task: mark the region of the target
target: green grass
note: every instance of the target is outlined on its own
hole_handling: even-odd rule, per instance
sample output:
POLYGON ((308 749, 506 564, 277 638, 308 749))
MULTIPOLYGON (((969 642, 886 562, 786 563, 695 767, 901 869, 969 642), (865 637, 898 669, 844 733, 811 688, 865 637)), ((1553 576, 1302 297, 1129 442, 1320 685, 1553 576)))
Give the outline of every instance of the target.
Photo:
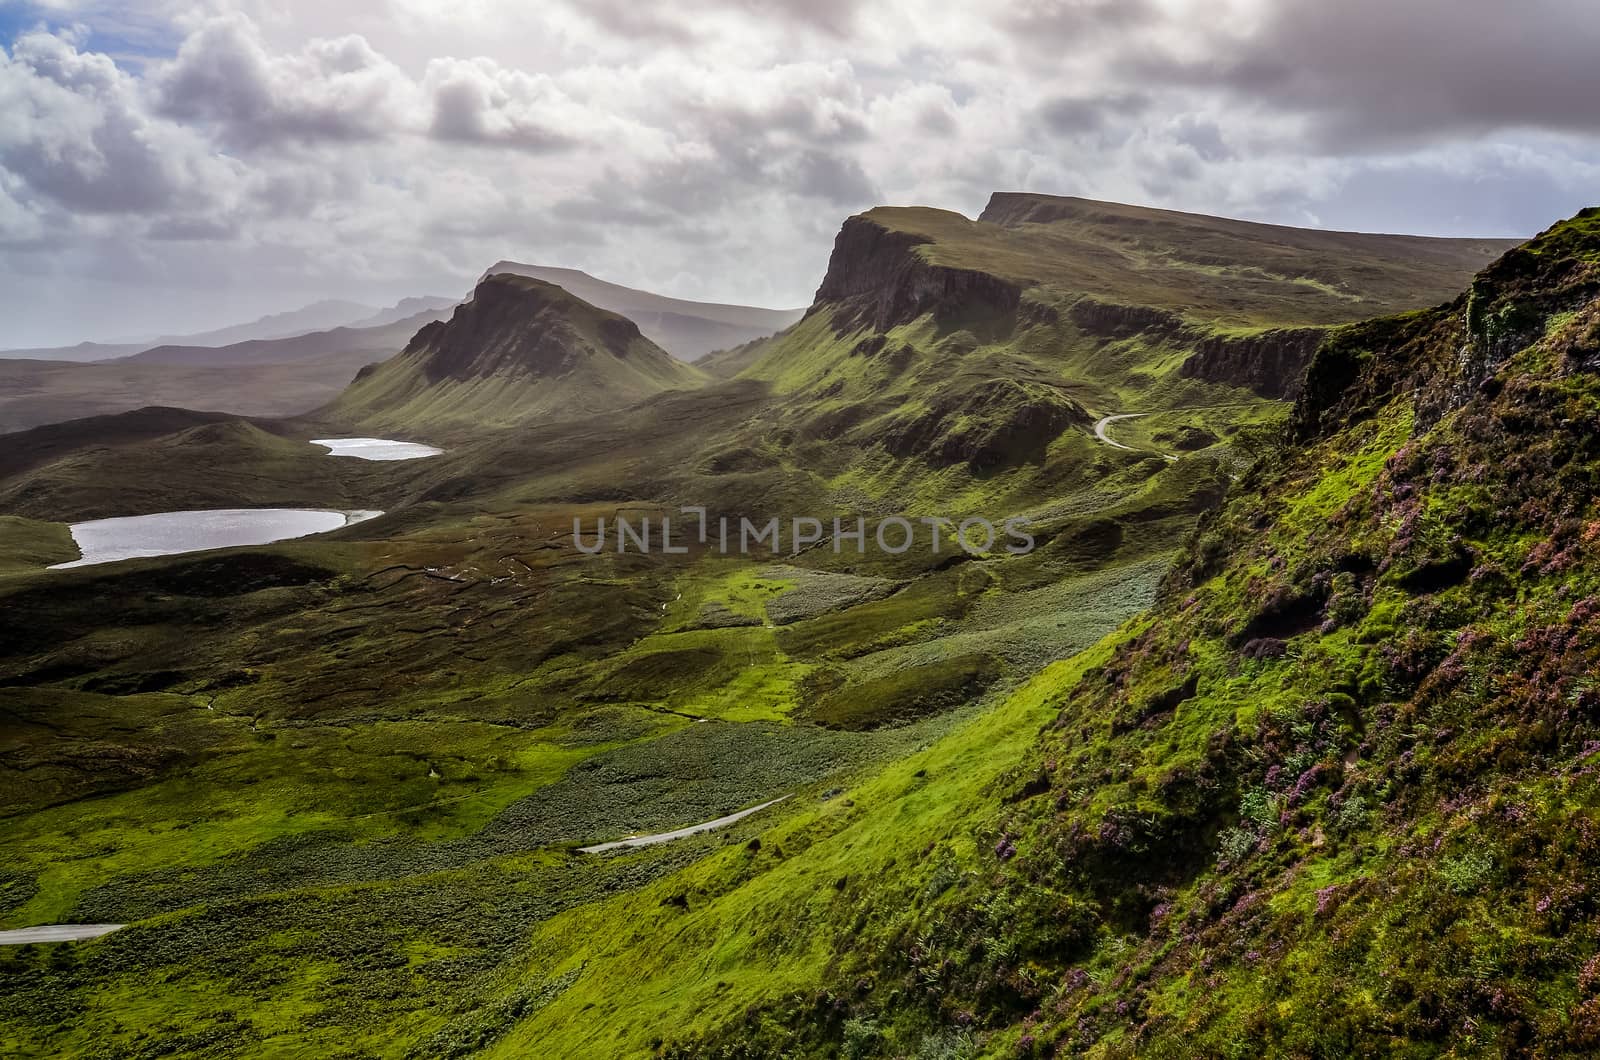
POLYGON ((1094 659, 1083 657, 1047 670, 996 707, 957 728, 936 743, 825 802, 784 810, 783 819, 761 831, 761 849, 753 854, 735 841, 689 871, 631 894, 556 917, 533 933, 523 974, 544 976, 581 967, 572 985, 509 1034, 488 1056, 517 1056, 534 1049, 556 1055, 649 1056, 652 1039, 680 1037, 715 1027, 716 1013, 731 1013, 814 983, 830 961, 837 936, 855 922, 861 891, 871 880, 925 873, 930 847, 961 863, 977 859, 969 829, 996 805, 991 785, 1015 760, 1050 713, 1054 696, 1094 659), (674 945, 640 950, 633 941, 666 934, 674 945), (688 896, 687 911, 662 903, 679 892, 688 896))
POLYGON ((28 570, 77 559, 80 554, 67 526, 61 523, 32 520, 10 515, 0 516, 0 573, 15 570, 28 570))
MULTIPOLYGON (((1042 1002, 1073 960, 1111 991, 1164 959, 1139 933, 1144 891, 1102 905, 1096 882, 1139 873, 1096 847, 1051 831, 1053 813, 1097 837, 1105 823, 1159 845, 1169 830, 1213 851, 1225 829, 1270 828, 1256 782, 1183 800, 1231 733, 1298 724, 1314 675, 1371 683, 1359 622, 1275 658, 1241 661, 1223 617, 1261 614, 1282 579, 1264 554, 1215 564, 1194 612, 1145 621, 1177 546, 1256 453, 1247 430, 1282 414, 1281 404, 1177 374, 1193 337, 1164 327, 1105 332, 1105 307, 1170 308, 1183 289, 1208 328, 1248 328, 1348 314, 1351 298, 1411 298, 1481 248, 1357 241, 1381 288, 1352 288, 1313 260, 1327 245, 1302 241, 1268 262, 1234 261, 1260 233, 1163 219, 1148 239, 1108 221, 977 223, 937 213, 873 214, 931 237, 916 260, 1031 282, 1017 320, 950 304, 875 335, 826 306, 785 335, 729 361, 738 378, 713 383, 672 370, 530 379, 496 359, 534 366, 546 338, 610 358, 607 318, 564 303, 477 341, 435 335, 426 355, 372 374, 322 420, 271 425, 168 412, 22 435, 0 460, 0 488, 40 520, 0 525, 23 562, 0 583, 0 763, 3 924, 96 918, 130 926, 97 942, 0 953, 0 1043, 20 1055, 646 1055, 676 1043, 690 1056, 717 1034, 825 1056, 844 1042, 844 1021, 794 1012, 847 1011, 854 1042, 892 1053, 1021 1046, 1007 998, 1042 1002), (1042 546, 1027 556, 834 553, 827 545, 797 556, 576 554, 571 520, 674 513, 688 503, 722 514, 1030 516, 1042 546), (279 502, 288 497, 391 514, 330 538, 50 575, 33 569, 61 543, 59 521, 85 513, 279 502), (389 468, 328 460, 301 441, 346 413, 368 424, 427 425, 449 434, 446 456, 389 468), (601 858, 578 846, 698 823, 788 794, 789 799, 724 831, 601 858), (1216 436, 1175 463, 1095 442, 1094 418, 1138 409, 1126 436, 1161 452, 1167 433, 1190 427, 1216 436), (1182 632, 1206 684, 1192 697, 1156 647, 1182 632)), ((1337 516, 1338 495, 1371 492, 1394 440, 1381 432, 1296 508, 1294 534, 1308 538, 1337 516)), ((1287 917, 1314 903, 1296 883, 1278 901, 1287 917)), ((1347 861, 1307 878, 1346 881, 1367 870, 1347 861)), ((1418 617, 1402 609, 1367 626, 1405 630, 1418 617)), ((1210 528, 1225 552, 1241 533, 1228 521, 1210 528)), ((1214 985, 1250 997, 1245 976, 1214 985)), ((1209 901, 1162 878, 1183 902, 1209 901)))

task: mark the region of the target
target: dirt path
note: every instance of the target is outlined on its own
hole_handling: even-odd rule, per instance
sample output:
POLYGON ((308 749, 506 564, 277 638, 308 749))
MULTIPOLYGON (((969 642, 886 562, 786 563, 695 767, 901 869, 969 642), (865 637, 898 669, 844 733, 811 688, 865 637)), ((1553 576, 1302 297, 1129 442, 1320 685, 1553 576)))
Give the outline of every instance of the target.
MULTIPOLYGON (((1119 442, 1109 436, 1106 429, 1110 424, 1117 421, 1143 417, 1151 414, 1145 413, 1107 415, 1095 423, 1093 430, 1097 439, 1103 443, 1114 448, 1127 451, 1145 451, 1119 442)), ((1169 462, 1176 462, 1178 457, 1171 454, 1157 453, 1169 462)))
POLYGON ((96 938, 113 932, 125 926, 121 924, 84 924, 80 925, 49 925, 4 931, 0 931, 0 945, 18 945, 67 941, 78 941, 96 938))
POLYGON ((621 840, 578 848, 583 853, 601 853, 613 850, 653 845, 709 831, 729 825, 783 801, 791 796, 786 795, 777 799, 703 823, 668 832, 626 838, 621 840))

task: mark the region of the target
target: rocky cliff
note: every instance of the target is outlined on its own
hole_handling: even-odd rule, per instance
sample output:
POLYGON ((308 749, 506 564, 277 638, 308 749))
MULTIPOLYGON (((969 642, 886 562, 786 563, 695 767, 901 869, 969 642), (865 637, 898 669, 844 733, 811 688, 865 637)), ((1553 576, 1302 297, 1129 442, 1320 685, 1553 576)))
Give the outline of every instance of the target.
POLYGON ((847 219, 836 239, 827 272, 817 292, 813 309, 824 305, 833 309, 840 327, 868 327, 882 332, 931 312, 942 322, 953 322, 972 316, 1001 316, 1016 313, 1021 302, 1022 286, 987 272, 931 264, 917 248, 932 241, 912 233, 893 230, 866 215, 847 219))
POLYGON ((1329 332, 1321 328, 1271 329, 1248 335, 1204 335, 1193 340, 1193 352, 1179 367, 1179 376, 1247 388, 1265 397, 1292 399, 1298 394, 1306 366, 1329 332))

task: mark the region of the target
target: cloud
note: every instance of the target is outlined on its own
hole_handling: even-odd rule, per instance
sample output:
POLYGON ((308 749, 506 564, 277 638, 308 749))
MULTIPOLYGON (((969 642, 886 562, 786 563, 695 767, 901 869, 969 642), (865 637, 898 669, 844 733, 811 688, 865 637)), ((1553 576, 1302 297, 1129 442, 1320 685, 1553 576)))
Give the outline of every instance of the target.
POLYGON ((1194 20, 1187 41, 1156 52, 1129 53, 1125 67, 1131 75, 1151 82, 1224 91, 1241 104, 1303 116, 1320 149, 1330 152, 1402 148, 1512 129, 1539 129, 1593 135, 1600 132, 1600 111, 1592 103, 1600 94, 1600 23, 1580 0, 1527 0, 1513 5, 1491 0, 1352 0, 1334 5, 1315 0, 1284 0, 1261 7, 1256 18, 1194 20))
POLYGON ((1097 97, 1058 96, 1045 100, 1038 110, 1039 118, 1051 132, 1061 135, 1073 135, 1100 131, 1112 122, 1124 122, 1146 110, 1151 104, 1150 97, 1141 93, 1129 92, 1097 97))
POLYGON ((176 209, 199 213, 215 207, 238 170, 190 132, 154 119, 147 113, 137 81, 104 55, 78 51, 76 36, 33 31, 16 38, 8 54, 0 52, 0 136, 0 163, 30 195, 82 213, 148 213, 176 209))
POLYGON ((420 105, 415 85, 400 69, 381 56, 360 36, 312 40, 294 54, 269 55, 253 22, 239 14, 209 20, 182 44, 174 61, 162 67, 155 80, 160 113, 180 121, 209 123, 229 146, 249 149, 280 142, 358 141, 378 139, 404 128, 420 105))
POLYGON ((650 5, 631 0, 583 0, 572 5, 573 10, 608 33, 637 39, 650 39, 680 44, 687 44, 715 34, 721 16, 733 15, 742 19, 818 31, 830 37, 842 38, 854 27, 858 11, 866 5, 860 0, 706 0, 694 5, 650 5))
POLYGON ((0 344, 123 335, 167 305, 164 332, 227 321, 191 320, 195 305, 263 313, 332 294, 389 301, 420 290, 464 288, 489 262, 508 257, 581 267, 623 283, 712 300, 803 304, 814 289, 843 216, 881 202, 932 205, 974 214, 996 188, 1077 194, 1278 221, 1464 234, 1525 232, 1586 202, 1600 173, 1596 22, 1577 0, 1314 4, 1307 0, 1021 0, 996 7, 945 0, 707 0, 650 6, 616 0, 462 0, 447 7, 421 0, 149 0, 136 15, 109 0, 52 0, 26 9, 57 28, 20 34, 0 55, 0 316, 0 344), (93 276, 106 292, 90 315, 52 296, 46 278, 93 276))
POLYGON ((428 127, 431 136, 448 142, 508 145, 531 151, 553 151, 574 146, 586 133, 580 111, 549 77, 505 69, 488 59, 467 60, 443 59, 429 63, 422 88, 431 102, 432 112, 428 127))

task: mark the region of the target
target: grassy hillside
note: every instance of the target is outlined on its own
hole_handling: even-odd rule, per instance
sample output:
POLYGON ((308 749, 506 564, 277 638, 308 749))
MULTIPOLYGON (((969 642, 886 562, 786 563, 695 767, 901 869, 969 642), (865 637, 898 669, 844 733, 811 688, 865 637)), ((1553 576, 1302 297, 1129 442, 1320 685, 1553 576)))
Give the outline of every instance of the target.
POLYGON ((0 516, 0 573, 35 568, 68 561, 78 558, 79 552, 66 526, 60 523, 31 520, 12 515, 0 516))
MULTIPOLYGON (((269 424, 164 409, 40 429, 0 459, 0 491, 38 521, 16 526, 23 563, 0 581, 0 747, 0 928, 76 920, 129 925, 92 943, 0 950, 0 1043, 19 1056, 349 1056, 950 1055, 1015 1052, 1042 991, 1092 951, 1105 983, 1142 946, 1137 905, 1101 908, 1102 894, 1041 864, 1061 797, 1118 800, 1149 739, 1168 749, 1159 721, 1189 702, 1152 679, 1106 683, 1136 652, 1120 638, 1165 636, 1188 621, 1171 558, 1230 489, 1255 491, 1282 471, 1254 470, 1288 407, 1258 391, 1182 370, 1216 331, 1132 290, 1085 303, 1066 264, 1049 291, 984 265, 962 241, 923 243, 870 221, 848 223, 812 312, 789 332, 729 358, 737 369, 713 381, 665 356, 626 322, 535 280, 491 276, 476 297, 312 420, 269 424), (687 503, 720 515, 1029 517, 1039 548, 860 553, 832 545, 730 557, 691 539, 686 554, 577 551, 572 521, 673 516, 687 503), (205 492, 239 505, 277 501, 386 509, 386 517, 300 542, 57 572, 38 571, 71 514, 123 504, 188 508, 205 492), (329 459, 301 440, 331 426, 448 442, 446 456, 392 467, 329 459), (584 854, 579 847, 706 821, 788 796, 725 830, 615 854, 584 854), (1046 727, 1080 709, 1085 691, 1140 696, 1128 717, 1083 705, 1091 742, 1046 727), (1113 426, 1122 449, 1094 433, 1100 416, 1149 412, 1113 426)), ((1294 429, 1362 391, 1336 384, 1368 363, 1346 342, 1313 375, 1294 429)), ((1299 284, 1281 283, 1282 311, 1260 290, 1251 310, 1283 330, 1301 327, 1299 284)), ((1181 769, 1170 788, 1142 772, 1131 811, 1192 790, 1181 769)), ((1289 370, 1260 344, 1218 362, 1289 370)), ((1186 769, 1211 745, 1183 734, 1171 745, 1186 769)), ((1253 533, 1264 515, 1229 506, 1223 524, 1253 533)), ((1499 302, 1485 294, 1476 315, 1501 322, 1499 302)), ((1004 244, 1005 225, 962 221, 1004 244)))
MULTIPOLYGON (((1344 330, 1317 355, 1289 437, 1194 534, 1154 609, 1073 668, 1041 674, 1040 736, 978 796, 990 808, 842 908, 806 927, 821 972, 728 1020, 709 1040, 680 1035, 669 1056, 922 1055, 943 1049, 984 1056, 1585 1055, 1595 1047, 1599 940, 1593 929, 1596 719, 1591 674, 1600 646, 1592 543, 1600 459, 1587 424, 1600 406, 1600 211, 1589 211, 1500 260, 1448 307, 1344 330)), ((872 864, 866 851, 834 869, 848 882, 872 864)))
MULTIPOLYGON (((78 520, 192 509, 321 505, 342 508, 364 507, 356 501, 380 499, 384 494, 372 485, 384 471, 329 459, 325 450, 269 432, 247 421, 223 418, 192 425, 164 422, 145 438, 122 435, 120 421, 144 415, 137 413, 97 421, 118 429, 107 433, 120 438, 112 445, 75 446, 57 454, 41 442, 57 428, 43 428, 16 434, 17 448, 1 465, 23 465, 0 480, 0 509, 18 515, 69 522, 78 520)), ((151 420, 166 419, 157 414, 171 413, 175 422, 195 416, 180 410, 144 410, 151 420)))
POLYGON ((997 192, 976 223, 958 224, 935 210, 892 218, 894 228, 937 237, 929 252, 935 262, 967 265, 982 259, 999 275, 1065 292, 1171 309, 1187 317, 1228 327, 1341 323, 1450 301, 1488 261, 1516 245, 1517 240, 1441 238, 1325 231, 1249 222, 1070 197, 997 192), (949 244, 962 249, 946 256, 949 244))

